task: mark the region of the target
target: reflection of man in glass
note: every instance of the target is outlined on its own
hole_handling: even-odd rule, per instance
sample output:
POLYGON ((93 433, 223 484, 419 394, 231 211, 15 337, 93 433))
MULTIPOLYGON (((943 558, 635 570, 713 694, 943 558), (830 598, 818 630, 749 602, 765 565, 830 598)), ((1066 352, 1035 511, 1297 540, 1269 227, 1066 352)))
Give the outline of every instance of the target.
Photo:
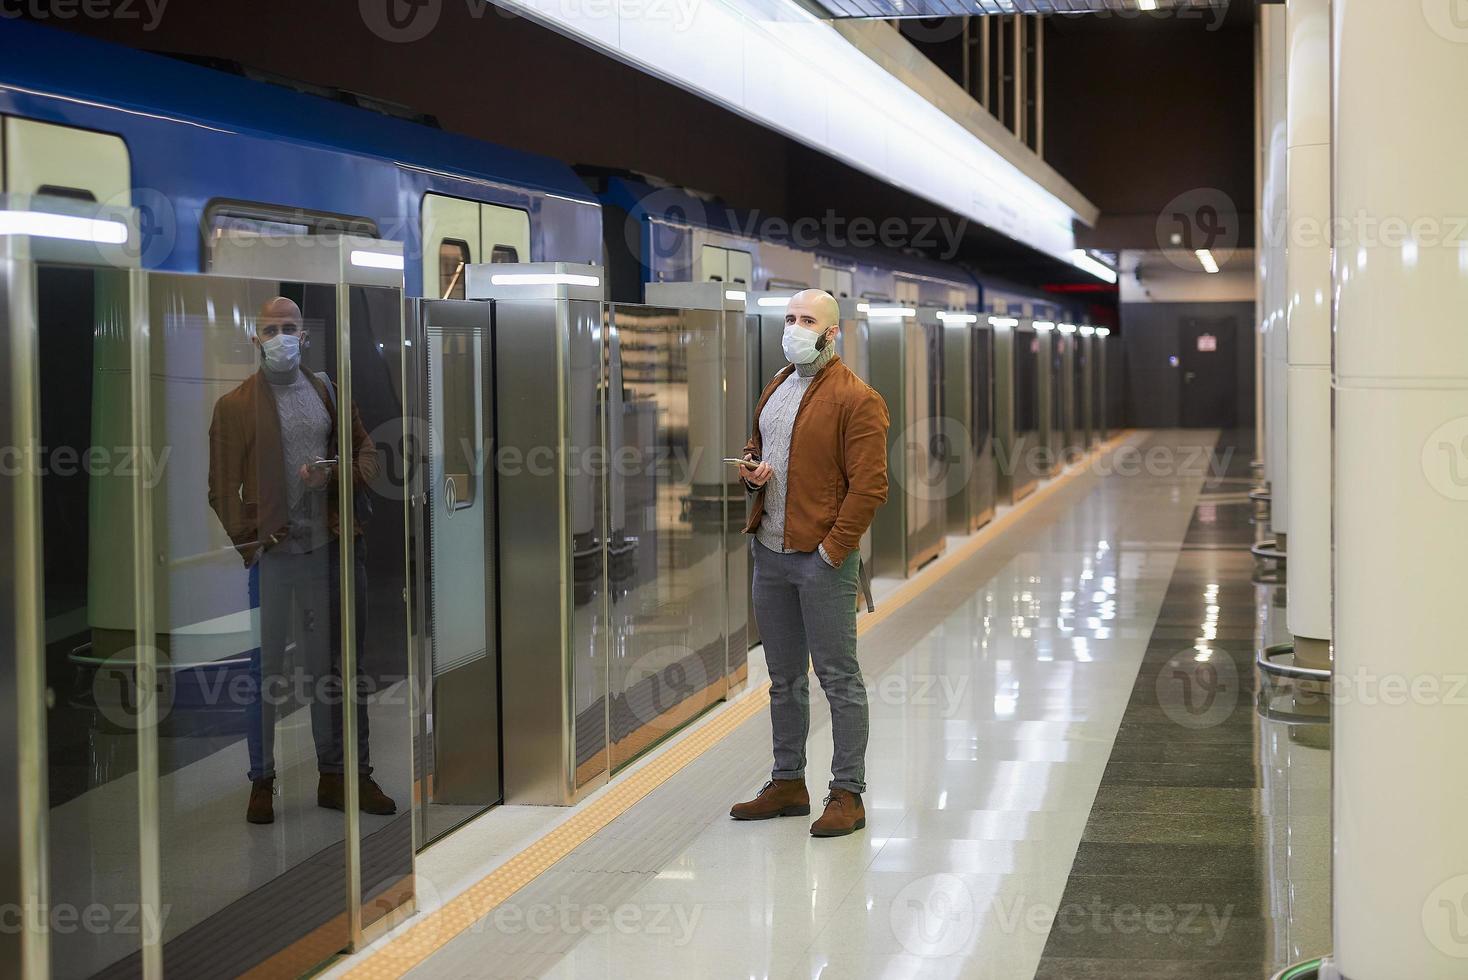
MULTIPOLYGON (((246 818, 251 823, 273 823, 276 705, 299 692, 309 701, 319 776, 317 803, 325 808, 344 809, 340 649, 338 453, 334 384, 324 375, 310 374, 299 365, 308 337, 298 305, 286 297, 276 297, 261 307, 254 339, 262 360, 262 368, 216 402, 210 429, 209 501, 250 572, 250 591, 260 608, 260 647, 252 664, 246 720, 252 787, 246 818), (293 639, 299 683, 293 684, 284 669, 287 641, 293 639)), ((370 777, 368 717, 359 701, 356 732, 361 810, 376 814, 393 814, 397 808, 370 777)), ((352 404, 353 484, 364 485, 378 470, 377 452, 352 404)), ((365 632, 366 575, 361 525, 355 513, 355 625, 359 652, 365 632)), ((359 699, 363 694, 364 678, 359 668, 357 678, 359 699)))

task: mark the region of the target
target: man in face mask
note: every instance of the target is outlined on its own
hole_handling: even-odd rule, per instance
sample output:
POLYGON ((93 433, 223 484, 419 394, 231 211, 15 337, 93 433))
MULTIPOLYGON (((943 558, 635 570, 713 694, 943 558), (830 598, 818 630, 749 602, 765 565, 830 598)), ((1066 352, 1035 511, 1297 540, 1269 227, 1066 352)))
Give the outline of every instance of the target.
POLYGON ((835 351, 840 308, 832 295, 813 289, 797 293, 787 304, 783 348, 789 363, 766 386, 756 407, 754 430, 745 448, 745 458, 760 464, 744 478, 755 496, 745 531, 754 535, 753 605, 770 673, 774 764, 771 778, 755 799, 734 806, 730 814, 738 820, 809 814, 810 800, 805 781, 805 746, 809 725, 809 667, 812 662, 831 708, 834 755, 825 812, 810 828, 816 837, 844 836, 864 827, 864 760, 868 731, 868 703, 857 656, 855 616, 860 568, 859 540, 887 495, 887 409, 880 395, 849 371, 835 351))
MULTIPOLYGON (((339 537, 342 521, 338 507, 339 453, 334 386, 328 377, 303 370, 300 358, 309 338, 298 305, 287 297, 275 297, 262 305, 253 339, 261 368, 216 403, 210 428, 209 501, 249 572, 250 593, 260 607, 260 645, 252 662, 246 726, 252 788, 245 818, 252 823, 273 823, 276 705, 299 689, 309 700, 319 775, 317 805, 343 810, 342 685, 340 665, 339 537), (297 663, 294 675, 285 674, 286 649, 293 638, 297 663)), ((357 729, 360 807, 364 812, 394 814, 395 804, 370 777, 368 726, 359 653, 357 729)), ((377 451, 352 404, 352 481, 363 486, 378 472, 377 451)), ((361 525, 353 513, 356 636, 360 647, 366 631, 366 572, 361 525)))

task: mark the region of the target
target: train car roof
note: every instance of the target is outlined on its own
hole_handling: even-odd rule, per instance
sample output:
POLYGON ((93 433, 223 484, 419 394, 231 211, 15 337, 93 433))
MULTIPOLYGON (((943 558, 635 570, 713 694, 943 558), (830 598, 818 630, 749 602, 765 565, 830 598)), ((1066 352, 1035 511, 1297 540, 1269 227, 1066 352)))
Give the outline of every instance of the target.
POLYGON ((0 46, 6 53, 0 64, 0 89, 26 89, 28 94, 59 96, 271 138, 277 138, 374 157, 455 176, 546 191, 590 203, 597 201, 570 167, 558 160, 520 151, 224 72, 14 19, 0 18, 0 46))
MULTIPOLYGON (((759 213, 731 206, 718 199, 703 197, 680 188, 654 185, 634 175, 603 174, 597 182, 602 188, 599 194, 603 202, 629 212, 636 211, 645 199, 655 196, 654 209, 663 213, 679 209, 691 224, 745 237, 769 240, 748 232, 758 224, 759 213)), ((943 278, 965 285, 974 285, 973 273, 963 267, 875 246, 862 248, 827 246, 811 248, 773 240, 775 244, 785 245, 823 256, 915 274, 943 278)))

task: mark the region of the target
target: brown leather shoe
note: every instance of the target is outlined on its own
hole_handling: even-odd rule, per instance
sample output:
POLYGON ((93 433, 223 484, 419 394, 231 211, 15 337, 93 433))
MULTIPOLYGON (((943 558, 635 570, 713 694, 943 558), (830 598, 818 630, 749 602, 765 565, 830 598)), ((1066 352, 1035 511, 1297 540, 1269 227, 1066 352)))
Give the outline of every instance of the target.
POLYGON ((359 779, 359 808, 364 812, 375 815, 390 815, 398 812, 394 800, 387 796, 370 776, 362 775, 359 779))
POLYGON ((317 801, 319 806, 339 810, 344 810, 344 778, 342 774, 330 773, 319 773, 317 801))
POLYGON ((835 837, 848 835, 865 827, 866 822, 863 804, 859 795, 846 790, 832 788, 825 801, 826 805, 823 815, 811 825, 810 834, 816 837, 835 837))
POLYGON ((255 824, 272 824, 274 819, 273 808, 273 778, 265 778, 253 781, 247 808, 247 822, 255 824))
POLYGON ((731 807, 730 816, 737 820, 761 820, 784 816, 807 816, 810 812, 810 799, 804 780, 772 780, 768 781, 755 799, 731 807))
MULTIPOLYGON (((397 812, 396 803, 383 792, 371 777, 364 774, 359 777, 359 809, 370 814, 379 815, 390 815, 397 812)), ((340 810, 344 810, 344 778, 342 774, 320 773, 318 785, 318 806, 340 810)))

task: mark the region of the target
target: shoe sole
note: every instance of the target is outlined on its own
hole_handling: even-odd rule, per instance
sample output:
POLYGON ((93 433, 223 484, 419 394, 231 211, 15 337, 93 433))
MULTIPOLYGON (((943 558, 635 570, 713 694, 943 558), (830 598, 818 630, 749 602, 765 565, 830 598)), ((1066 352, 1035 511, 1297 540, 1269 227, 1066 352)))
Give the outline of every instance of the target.
POLYGON ((261 825, 270 824, 274 822, 273 816, 267 819, 258 819, 248 816, 247 817, 247 822, 252 824, 261 825))
POLYGON ((830 838, 850 835, 858 830, 864 829, 866 822, 864 817, 858 819, 851 828, 842 830, 819 830, 812 828, 810 833, 812 837, 830 838))
POLYGON ((730 816, 735 820, 748 821, 763 820, 789 816, 808 816, 810 812, 810 805, 802 806, 787 806, 778 811, 763 814, 747 815, 741 815, 731 812, 730 816))

